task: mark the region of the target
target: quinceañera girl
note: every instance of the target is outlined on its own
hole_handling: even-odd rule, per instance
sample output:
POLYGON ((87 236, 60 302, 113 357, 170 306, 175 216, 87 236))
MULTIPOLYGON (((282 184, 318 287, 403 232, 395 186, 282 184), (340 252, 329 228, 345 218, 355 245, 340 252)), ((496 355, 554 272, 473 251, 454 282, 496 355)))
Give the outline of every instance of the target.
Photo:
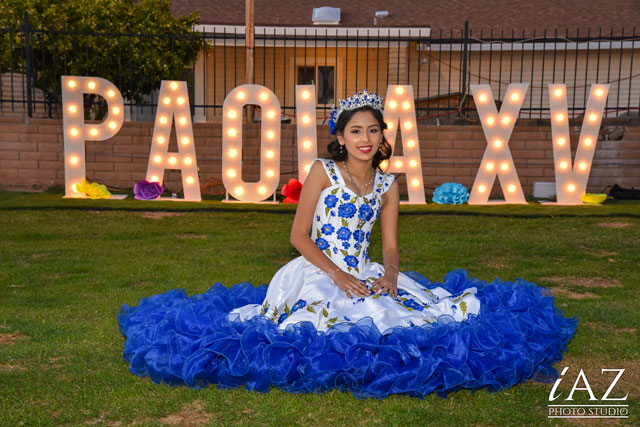
POLYGON ((559 375, 552 364, 559 361, 576 329, 576 320, 563 317, 548 290, 520 279, 506 284, 498 279, 491 283, 469 278, 464 270, 451 271, 441 283, 432 283, 416 272, 400 273, 397 240, 399 189, 393 175, 382 172, 380 163, 391 156, 391 145, 385 140, 381 97, 366 91, 342 101, 332 109, 330 125, 337 138, 327 146, 331 159, 316 159, 303 187, 289 240, 301 255, 279 269, 268 286, 255 288, 246 282, 227 289, 218 283, 205 293, 188 297, 182 289, 142 299, 136 307, 122 306, 118 315, 119 328, 126 339, 123 356, 134 374, 151 377, 154 382, 198 388, 213 383, 224 389, 244 385, 251 390, 266 391, 273 385, 287 391, 322 393, 334 388, 353 393, 357 397, 383 397, 396 392, 422 397, 434 391, 442 396, 461 389, 498 391, 528 379, 551 382, 559 375), (369 260, 370 231, 379 217, 382 233, 382 264, 369 260))

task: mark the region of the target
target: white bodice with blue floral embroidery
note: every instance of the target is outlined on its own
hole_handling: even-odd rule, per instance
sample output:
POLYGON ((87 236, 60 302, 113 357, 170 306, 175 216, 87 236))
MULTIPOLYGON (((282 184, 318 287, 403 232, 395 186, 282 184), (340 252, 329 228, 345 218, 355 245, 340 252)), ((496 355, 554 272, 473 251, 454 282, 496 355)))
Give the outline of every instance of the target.
POLYGON ((318 159, 322 163, 329 178, 333 184, 322 191, 316 206, 311 233, 311 238, 322 251, 341 269, 358 275, 369 261, 368 249, 371 231, 381 211, 381 197, 389 188, 394 179, 393 175, 376 171, 372 191, 364 196, 359 196, 352 190, 346 186, 344 178, 334 160, 318 159))

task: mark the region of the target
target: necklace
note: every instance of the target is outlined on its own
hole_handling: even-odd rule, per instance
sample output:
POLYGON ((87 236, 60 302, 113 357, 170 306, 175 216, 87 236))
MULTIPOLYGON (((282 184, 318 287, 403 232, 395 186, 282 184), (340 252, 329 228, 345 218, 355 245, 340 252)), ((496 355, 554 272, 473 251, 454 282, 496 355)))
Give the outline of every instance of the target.
POLYGON ((365 193, 366 195, 366 190, 373 181, 373 180, 375 173, 372 172, 371 177, 367 183, 363 186, 358 185, 354 180, 348 168, 346 161, 343 161, 344 166, 348 176, 349 176, 351 183, 353 184, 356 189, 356 194, 360 197, 362 197, 365 193), (361 195, 359 190, 361 189, 362 193, 361 195))

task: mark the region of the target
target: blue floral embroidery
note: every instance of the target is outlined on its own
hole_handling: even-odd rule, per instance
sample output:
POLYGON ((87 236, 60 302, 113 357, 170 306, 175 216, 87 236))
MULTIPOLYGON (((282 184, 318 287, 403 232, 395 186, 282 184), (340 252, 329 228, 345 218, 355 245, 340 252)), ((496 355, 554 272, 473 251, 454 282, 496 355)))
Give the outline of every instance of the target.
POLYGON ((335 215, 336 215, 334 211, 332 211, 330 212, 331 216, 335 217, 335 215))
POLYGON ((339 179, 336 175, 334 175, 332 176, 333 180, 337 182, 339 179))
POLYGON ((355 249, 358 250, 361 248, 361 244, 360 243, 356 243, 354 246, 355 249))
POLYGON ((321 238, 317 238, 315 241, 316 245, 322 250, 329 248, 329 244, 328 243, 325 239, 321 238))
POLYGON ((347 241, 349 240, 351 236, 351 232, 348 228, 344 226, 337 230, 337 238, 341 240, 347 241))
POLYGON ((333 225, 329 224, 326 224, 321 227, 322 234, 331 235, 334 231, 335 229, 333 225))
POLYGON ((319 221, 320 221, 320 216, 316 216, 316 220, 319 221))
POLYGON ((345 218, 349 218, 353 217, 356 212, 356 208, 354 204, 352 203, 344 203, 346 204, 342 204, 339 208, 339 216, 345 218))
POLYGON ((335 206, 338 201, 338 198, 334 195, 329 195, 325 197, 324 202, 327 207, 331 208, 335 206))
POLYGON ((356 257, 352 255, 349 255, 345 257, 344 260, 347 265, 351 267, 355 267, 358 265, 358 261, 356 257))
POLYGON ((345 249, 349 249, 350 247, 350 243, 349 245, 348 241, 344 241, 343 243, 342 241, 342 247, 345 249))
POLYGON ((376 199, 375 198, 371 198, 369 201, 369 203, 373 206, 375 206, 376 202, 376 199))
POLYGON ((369 230, 366 234, 365 238, 368 243, 370 239, 370 233, 369 230))
POLYGON ((330 306, 330 301, 327 301, 327 308, 331 307, 330 306))
POLYGON ((412 299, 407 299, 409 300, 403 301, 403 305, 407 306, 408 307, 419 311, 423 311, 424 309, 422 306, 412 299))
POLYGON ((361 230, 357 230, 353 232, 353 238, 358 242, 363 242, 365 237, 365 233, 361 230))
POLYGON ((336 254, 338 253, 338 248, 336 247, 333 248, 333 253, 336 254))
POLYGON ((369 205, 363 204, 364 205, 360 206, 358 218, 368 221, 373 217, 373 211, 369 205))
POLYGON ((306 301, 302 299, 300 299, 294 304, 290 311, 290 313, 292 313, 299 309, 304 308, 306 305, 306 301))
POLYGON ((397 295, 399 296, 408 295, 410 294, 406 291, 400 288, 397 288, 397 295))
POLYGON ((350 199, 352 197, 347 193, 343 193, 342 195, 342 199, 345 200, 345 201, 350 199))
POLYGON ((285 320, 286 320, 289 315, 285 312, 284 314, 283 312, 279 318, 277 323, 280 324, 285 320))

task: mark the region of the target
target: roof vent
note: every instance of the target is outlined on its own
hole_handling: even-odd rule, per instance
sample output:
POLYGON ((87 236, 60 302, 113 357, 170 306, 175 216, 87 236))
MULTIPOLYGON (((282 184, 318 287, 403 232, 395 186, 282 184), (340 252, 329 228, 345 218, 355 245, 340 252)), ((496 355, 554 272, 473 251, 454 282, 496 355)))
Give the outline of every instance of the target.
POLYGON ((312 20, 314 25, 338 25, 340 22, 340 8, 324 7, 323 7, 313 9, 312 20))

